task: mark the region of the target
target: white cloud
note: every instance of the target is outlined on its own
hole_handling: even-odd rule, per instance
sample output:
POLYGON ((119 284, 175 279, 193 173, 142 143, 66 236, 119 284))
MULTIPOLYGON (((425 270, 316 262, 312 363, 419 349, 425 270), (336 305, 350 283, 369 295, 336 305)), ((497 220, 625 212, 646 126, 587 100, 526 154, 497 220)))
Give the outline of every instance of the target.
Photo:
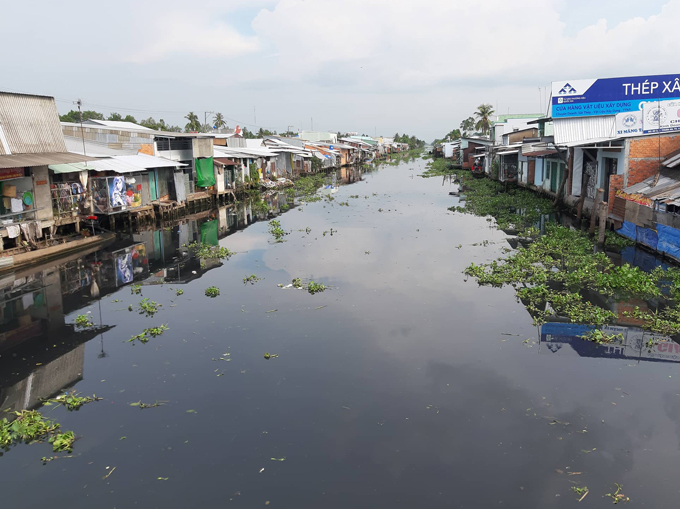
POLYGON ((231 58, 258 51, 259 45, 256 37, 242 35, 233 27, 221 21, 216 21, 210 12, 204 13, 176 11, 156 16, 140 37, 140 41, 133 46, 140 49, 128 50, 127 59, 132 62, 143 63, 169 59, 180 56, 190 55, 196 57, 208 59, 218 59, 231 58))
POLYGON ((497 85, 532 82, 542 84, 547 80, 565 77, 597 77, 608 71, 620 74, 665 72, 677 49, 676 27, 680 21, 680 0, 669 0, 660 15, 647 18, 633 18, 616 26, 609 26, 604 19, 581 30, 573 37, 566 35, 566 25, 560 21, 561 2, 540 0, 488 0, 482 3, 457 0, 429 0, 418 2, 390 2, 359 0, 345 0, 341 3, 282 0, 272 10, 262 10, 252 24, 258 36, 269 41, 279 53, 280 73, 311 80, 320 85, 332 86, 335 82, 346 88, 370 90, 413 90, 457 84, 497 85))

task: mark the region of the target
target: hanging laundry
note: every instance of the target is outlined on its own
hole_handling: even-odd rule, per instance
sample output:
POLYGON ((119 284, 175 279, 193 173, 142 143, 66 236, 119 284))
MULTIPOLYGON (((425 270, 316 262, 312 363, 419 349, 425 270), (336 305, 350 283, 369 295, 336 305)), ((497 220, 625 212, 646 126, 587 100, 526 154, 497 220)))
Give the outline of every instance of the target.
POLYGON ((7 225, 6 228, 8 235, 9 238, 12 239, 18 237, 20 234, 20 229, 18 225, 7 225))
POLYGON ((23 204, 21 199, 11 198, 11 211, 12 213, 16 213, 23 212, 24 209, 23 204))
POLYGON ((35 227, 31 228, 32 224, 34 227, 34 224, 30 223, 22 223, 20 226, 24 239, 28 242, 34 244, 35 242, 35 227))

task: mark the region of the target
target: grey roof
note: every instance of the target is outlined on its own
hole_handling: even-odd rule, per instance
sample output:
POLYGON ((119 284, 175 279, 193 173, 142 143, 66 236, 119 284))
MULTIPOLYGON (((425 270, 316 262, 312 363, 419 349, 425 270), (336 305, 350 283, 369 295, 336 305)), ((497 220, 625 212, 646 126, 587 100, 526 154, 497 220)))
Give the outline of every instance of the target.
POLYGON ((676 155, 671 157, 662 163, 664 167, 670 168, 674 168, 680 165, 680 153, 676 155))
POLYGON ((655 186, 653 182, 657 179, 655 175, 637 184, 628 187, 623 190, 626 194, 638 194, 646 197, 652 200, 676 205, 680 203, 680 175, 675 175, 675 171, 671 172, 663 172, 659 177, 658 181, 655 186))
POLYGON ((99 120, 91 119, 83 121, 83 125, 95 125, 115 129, 129 130, 132 129, 137 130, 154 131, 151 129, 146 127, 132 122, 120 121, 99 120))
POLYGON ((44 153, 24 154, 0 155, 0 168, 30 167, 37 166, 44 166, 52 164, 61 164, 88 161, 95 160, 95 158, 83 156, 83 155, 66 152, 42 152, 44 153))
POLYGON ((63 137, 57 109, 54 98, 50 97, 4 92, 0 92, 0 155, 17 154, 35 154, 40 153, 67 152, 63 137))

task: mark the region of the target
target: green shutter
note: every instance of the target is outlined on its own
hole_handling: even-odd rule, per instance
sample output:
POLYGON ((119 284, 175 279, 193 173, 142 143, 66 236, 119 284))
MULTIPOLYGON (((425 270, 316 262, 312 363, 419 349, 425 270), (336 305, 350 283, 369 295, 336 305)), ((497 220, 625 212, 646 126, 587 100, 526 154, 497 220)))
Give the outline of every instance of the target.
POLYGON ((196 159, 195 164, 197 179, 196 185, 199 187, 207 187, 214 186, 216 182, 214 174, 213 157, 196 159))

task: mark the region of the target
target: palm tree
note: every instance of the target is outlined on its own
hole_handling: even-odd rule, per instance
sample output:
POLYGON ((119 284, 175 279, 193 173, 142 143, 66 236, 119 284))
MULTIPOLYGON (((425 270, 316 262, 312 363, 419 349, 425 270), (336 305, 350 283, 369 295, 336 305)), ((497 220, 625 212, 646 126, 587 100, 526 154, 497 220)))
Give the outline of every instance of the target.
POLYGON ((188 122, 185 127, 185 131, 189 132, 194 131, 201 131, 201 124, 199 120, 197 115, 193 112, 189 112, 184 118, 188 120, 188 122))
POLYGON ((491 121, 490 117, 495 113, 491 104, 483 104, 477 107, 477 111, 474 113, 477 118, 477 122, 475 128, 480 131, 484 134, 487 134, 490 130, 491 121))
POLYGON ((216 113, 214 117, 214 126, 216 129, 220 129, 224 127, 227 125, 223 115, 220 113, 216 113))

